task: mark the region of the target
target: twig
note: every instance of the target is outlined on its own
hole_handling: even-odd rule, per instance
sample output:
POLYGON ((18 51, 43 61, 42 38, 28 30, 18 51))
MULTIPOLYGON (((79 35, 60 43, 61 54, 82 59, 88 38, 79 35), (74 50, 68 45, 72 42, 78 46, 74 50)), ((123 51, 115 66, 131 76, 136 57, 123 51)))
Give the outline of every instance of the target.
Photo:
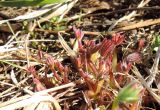
MULTIPOLYGON (((160 7, 154 6, 156 7, 141 7, 137 8, 139 7, 133 8, 121 9, 109 12, 104 12, 106 13, 102 12, 104 13, 97 13, 93 14, 95 13, 92 14, 92 13, 85 16, 83 17, 94 16, 98 16, 103 15, 107 16, 108 15, 112 15, 118 13, 120 13, 128 11, 133 11, 133 10, 137 11, 141 11, 144 10, 142 11, 148 10, 146 11, 151 10, 160 10, 160 7)), ((71 19, 75 20, 71 17, 70 16, 69 20, 71 19)), ((79 16, 80 16, 80 15, 79 14, 79 16)))
POLYGON ((61 108, 59 104, 57 104, 58 102, 54 99, 56 98, 54 98, 49 95, 43 96, 35 95, 27 99, 25 99, 21 101, 8 105, 0 108, 0 110, 8 110, 21 108, 32 104, 35 103, 37 103, 38 105, 39 102, 46 101, 52 102, 55 106, 55 107, 59 107, 55 109, 57 110, 61 110, 61 108))
POLYGON ((62 46, 68 54, 69 56, 73 58, 74 57, 77 55, 75 51, 71 49, 63 38, 60 32, 58 32, 58 36, 59 42, 60 42, 62 46))
POLYGON ((160 56, 160 47, 159 45, 158 49, 155 60, 154 61, 153 65, 149 72, 150 72, 150 74, 147 80, 147 84, 149 88, 153 82, 154 81, 156 76, 158 73, 158 67, 160 56))
POLYGON ((20 33, 20 31, 17 31, 19 32, 15 32, 17 33, 15 34, 10 38, 12 39, 8 39, 10 40, 4 45, 6 46, 10 44, 15 38, 16 40, 16 38, 20 33))
POLYGON ((160 10, 160 7, 156 7, 158 6, 154 7, 139 7, 133 8, 121 9, 109 12, 102 13, 98 13, 94 14, 93 12, 97 11, 98 10, 91 11, 87 13, 79 15, 75 15, 66 19, 68 20, 66 21, 70 22, 77 19, 81 17, 82 18, 83 16, 83 18, 91 16, 97 16, 106 15, 104 16, 112 15, 118 13, 122 13, 123 12, 137 10, 135 11, 146 10, 160 10))
POLYGON ((56 87, 48 89, 38 92, 34 93, 37 95, 42 95, 46 94, 50 92, 52 92, 63 89, 71 87, 73 87, 77 84, 71 82, 71 83, 66 84, 56 87))
POLYGON ((19 86, 27 81, 31 76, 30 74, 30 76, 26 78, 21 81, 15 86, 11 87, 5 91, 1 93, 0 92, 0 97, 3 97, 1 96, 9 92, 13 89, 19 86))
POLYGON ((12 81, 15 85, 18 84, 18 81, 17 81, 15 73, 13 69, 12 69, 10 73, 10 76, 12 81))
POLYGON ((85 34, 100 35, 100 34, 105 35, 111 35, 117 32, 124 31, 132 30, 135 29, 145 27, 152 25, 160 25, 160 19, 152 19, 143 21, 137 23, 122 27, 115 29, 112 31, 102 33, 98 32, 94 32, 84 31, 85 34))
POLYGON ((155 20, 152 19, 143 21, 133 24, 129 25, 124 27, 118 28, 110 32, 114 32, 115 30, 115 32, 120 31, 125 31, 134 29, 138 28, 147 27, 145 26, 156 25, 154 24, 160 25, 160 19, 153 19, 155 20))
MULTIPOLYGON (((36 28, 35 27, 34 31, 39 32, 43 32, 49 34, 56 34, 60 31, 51 30, 47 30, 36 28)), ((63 30, 60 32, 66 32, 72 30, 70 29, 65 29, 67 30, 63 30)))
MULTIPOLYGON (((36 92, 32 95, 37 96, 39 96, 47 94, 50 92, 54 92, 59 90, 67 88, 73 87, 77 84, 71 83, 67 83, 69 84, 66 84, 56 87, 44 90, 39 92, 36 92)), ((6 105, 12 104, 18 102, 22 100, 22 101, 31 97, 31 95, 26 95, 12 100, 10 100, 6 102, 1 103, 0 106, 1 107, 8 106, 6 105)))
POLYGON ((26 96, 22 96, 8 101, 1 103, 0 104, 0 108, 8 105, 11 104, 15 103, 22 100, 26 99, 30 97, 30 95, 24 95, 26 96))
POLYGON ((28 33, 25 40, 25 46, 26 54, 27 64, 28 68, 30 66, 29 55, 28 42, 29 44, 28 40, 29 40, 30 33, 28 33))
MULTIPOLYGON (((87 31, 83 31, 85 35, 91 35, 95 36, 102 35, 110 35, 116 33, 116 32, 125 31, 131 30, 139 28, 146 27, 152 25, 160 25, 160 19, 150 19, 148 20, 142 21, 137 23, 131 24, 127 26, 122 27, 114 29, 112 30, 114 31, 104 32, 95 32, 87 31)), ((36 27, 35 31, 46 32, 49 34, 53 34, 52 33, 56 34, 59 32, 57 31, 48 30, 38 29, 36 27)), ((68 30, 63 30, 66 31, 70 31, 68 30)))
MULTIPOLYGON (((122 21, 131 19, 136 13, 136 11, 134 11, 129 14, 130 15, 124 16, 118 20, 113 24, 109 27, 108 31, 112 31, 112 30, 119 22, 123 22, 122 21)), ((146 5, 146 4, 150 2, 150 0, 142 0, 140 4, 139 3, 138 7, 142 7, 146 5)))
POLYGON ((147 84, 147 83, 141 75, 138 70, 134 65, 132 70, 133 72, 137 77, 142 84, 149 92, 158 103, 160 104, 160 96, 159 96, 156 94, 154 92, 147 84))
POLYGON ((14 31, 10 23, 8 21, 7 24, 9 28, 13 35, 15 35, 14 31))

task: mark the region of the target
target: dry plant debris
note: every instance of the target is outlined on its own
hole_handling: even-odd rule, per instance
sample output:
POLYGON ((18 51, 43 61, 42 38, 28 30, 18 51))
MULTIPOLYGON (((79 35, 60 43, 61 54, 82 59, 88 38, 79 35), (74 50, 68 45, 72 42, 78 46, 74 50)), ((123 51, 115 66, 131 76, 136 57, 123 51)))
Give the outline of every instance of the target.
POLYGON ((121 0, 114 0, 110 1, 104 0, 68 0, 67 2, 52 5, 23 7, 0 7, 0 103, 0 110, 65 110, 100 110, 160 110, 160 105, 160 48, 160 4, 158 0, 121 0))

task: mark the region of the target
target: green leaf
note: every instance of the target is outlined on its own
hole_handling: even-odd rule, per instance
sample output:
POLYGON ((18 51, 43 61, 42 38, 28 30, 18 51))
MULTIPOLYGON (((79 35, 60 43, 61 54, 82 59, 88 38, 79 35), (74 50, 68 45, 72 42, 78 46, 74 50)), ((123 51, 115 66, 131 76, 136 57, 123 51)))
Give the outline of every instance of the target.
POLYGON ((118 97, 119 102, 133 102, 137 100, 138 100, 138 95, 141 90, 140 89, 136 89, 134 86, 133 88, 134 84, 130 84, 128 85, 122 89, 119 93, 117 99, 118 97))
POLYGON ((40 6, 48 4, 61 3, 65 2, 67 0, 9 0, 7 1, 0 1, 0 6, 3 6, 16 7, 31 6, 40 6))
POLYGON ((140 88, 136 88, 135 85, 135 83, 131 83, 125 87, 119 92, 117 97, 114 101, 112 106, 112 110, 117 110, 119 103, 126 102, 131 103, 136 102, 139 98, 139 94, 141 90, 140 88))
POLYGON ((158 36, 156 36, 155 40, 155 44, 157 47, 160 46, 160 35, 158 36))
POLYGON ((157 36, 156 35, 153 43, 152 46, 151 46, 154 51, 157 51, 159 46, 160 46, 160 35, 157 36))

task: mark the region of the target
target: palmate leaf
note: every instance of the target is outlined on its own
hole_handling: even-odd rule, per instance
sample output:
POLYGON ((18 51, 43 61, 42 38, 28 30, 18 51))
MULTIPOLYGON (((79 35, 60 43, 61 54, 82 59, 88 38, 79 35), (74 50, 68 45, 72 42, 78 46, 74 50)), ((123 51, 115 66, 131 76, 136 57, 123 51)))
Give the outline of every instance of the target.
POLYGON ((65 2, 67 0, 10 0, 6 1, 0 1, 0 7, 3 6, 13 7, 17 7, 32 6, 40 6, 48 4, 61 3, 65 2))

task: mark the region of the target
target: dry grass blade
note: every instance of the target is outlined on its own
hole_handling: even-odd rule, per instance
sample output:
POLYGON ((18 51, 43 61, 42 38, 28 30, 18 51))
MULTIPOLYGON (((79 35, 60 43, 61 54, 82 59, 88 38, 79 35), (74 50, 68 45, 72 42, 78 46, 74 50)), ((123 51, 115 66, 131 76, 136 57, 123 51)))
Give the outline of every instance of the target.
POLYGON ((15 73, 13 69, 12 68, 10 75, 11 73, 11 78, 14 84, 18 84, 18 81, 17 81, 15 73))
POLYGON ((37 103, 30 105, 26 107, 25 106, 23 110, 54 110, 55 109, 52 103, 48 101, 43 102, 45 101, 41 102, 37 104, 37 103))
MULTIPOLYGON (((1 93, 0 92, 0 97, 1 97, 5 94, 10 92, 10 91, 24 83, 30 78, 31 78, 31 75, 21 81, 19 83, 12 87, 6 90, 1 93)), ((1 107, 1 103, 0 105, 1 107)))
POLYGON ((3 45, 5 46, 0 46, 0 51, 1 49, 0 53, 0 57, 2 53, 2 56, 4 52, 8 52, 15 51, 23 48, 21 47, 13 47, 13 45, 3 45))
POLYGON ((27 67, 31 66, 30 65, 30 63, 29 59, 30 53, 28 47, 29 42, 28 42, 30 35, 30 33, 28 33, 25 39, 25 47, 26 55, 27 63, 27 67))
MULTIPOLYGON (((160 25, 160 19, 156 19, 152 20, 154 19, 148 19, 150 20, 146 20, 136 23, 126 26, 115 29, 113 31, 117 32, 119 31, 123 31, 132 30, 138 28, 147 27, 145 26, 156 25, 154 24, 160 25)), ((112 32, 112 31, 111 31, 111 32, 112 32)))
MULTIPOLYGON (((118 20, 113 24, 109 27, 108 31, 112 31, 112 30, 119 22, 123 22, 122 21, 131 19, 136 13, 136 11, 131 12, 129 15, 124 16, 118 20)), ((145 5, 151 1, 152 0, 142 0, 138 6, 138 8, 141 7, 145 6, 145 5)))
POLYGON ((55 105, 56 109, 57 110, 61 110, 61 108, 56 100, 57 99, 55 99, 52 97, 48 95, 48 96, 35 95, 27 99, 25 99, 21 101, 11 104, 7 105, 8 106, 1 107, 1 109, 0 110, 11 110, 20 108, 31 105, 31 104, 35 103, 39 103, 44 101, 48 101, 53 103, 55 105))
POLYGON ((56 109, 57 110, 61 110, 61 108, 57 100, 51 96, 47 95, 50 97, 51 97, 52 101, 52 102, 48 100, 49 101, 41 101, 40 103, 36 102, 34 102, 34 103, 27 106, 25 106, 23 110, 51 110, 56 109), (54 107, 53 105, 54 103, 54 107))
POLYGON ((160 96, 159 96, 156 94, 154 92, 147 84, 147 83, 141 75, 138 70, 134 65, 132 70, 133 72, 137 77, 142 84, 149 92, 158 103, 160 104, 160 96))
POLYGON ((38 95, 43 95, 49 93, 49 92, 53 92, 59 90, 71 87, 74 87, 76 85, 73 83, 70 83, 66 84, 56 87, 48 89, 38 92, 34 93, 38 95))
POLYGON ((76 4, 78 0, 75 0, 71 1, 71 2, 67 4, 67 3, 58 8, 56 11, 40 19, 38 22, 41 23, 54 17, 55 16, 61 15, 61 19, 60 17, 59 22, 63 17, 75 4, 75 2, 76 4))
POLYGON ((157 52, 156 57, 154 61, 153 65, 149 72, 150 72, 150 74, 147 80, 147 85, 150 87, 153 82, 154 81, 156 76, 158 73, 158 68, 160 56, 160 47, 159 47, 157 52))
POLYGON ((58 33, 58 37, 61 44, 64 49, 65 49, 69 56, 74 57, 76 56, 76 52, 71 49, 61 35, 59 31, 58 33))
POLYGON ((21 15, 15 18, 6 20, 1 20, 0 23, 1 24, 5 23, 9 21, 16 21, 30 19, 36 18, 43 15, 43 14, 47 13, 52 10, 55 9, 61 5, 59 4, 60 5, 52 6, 51 8, 51 6, 47 8, 47 7, 42 8, 38 10, 34 11, 30 13, 24 14, 26 15, 21 15))
MULTIPOLYGON (((61 21, 63 17, 75 4, 75 2, 76 4, 78 0, 74 0, 69 3, 62 4, 61 6, 60 6, 54 11, 50 14, 43 17, 36 22, 41 23, 47 21, 52 18, 57 16, 61 16, 59 20, 59 23, 61 21)), ((36 27, 36 26, 37 25, 33 26, 36 27)))
MULTIPOLYGON (((37 92, 34 94, 37 98, 37 96, 41 96, 50 93, 48 92, 53 92, 59 90, 71 87, 74 87, 76 85, 73 83, 70 83, 66 84, 56 87, 48 89, 38 92, 37 92)), ((27 96, 23 96, 15 99, 10 100, 6 102, 1 103, 0 106, 0 107, 4 107, 8 105, 12 105, 11 104, 25 100, 31 97, 30 95, 25 95, 27 96)), ((8 92, 12 89, 8 90, 6 91, 8 92)), ((2 96, 4 94, 3 92, 2 96)), ((8 110, 10 109, 5 109, 8 110)), ((13 87, 12 88, 13 90, 13 87)))

